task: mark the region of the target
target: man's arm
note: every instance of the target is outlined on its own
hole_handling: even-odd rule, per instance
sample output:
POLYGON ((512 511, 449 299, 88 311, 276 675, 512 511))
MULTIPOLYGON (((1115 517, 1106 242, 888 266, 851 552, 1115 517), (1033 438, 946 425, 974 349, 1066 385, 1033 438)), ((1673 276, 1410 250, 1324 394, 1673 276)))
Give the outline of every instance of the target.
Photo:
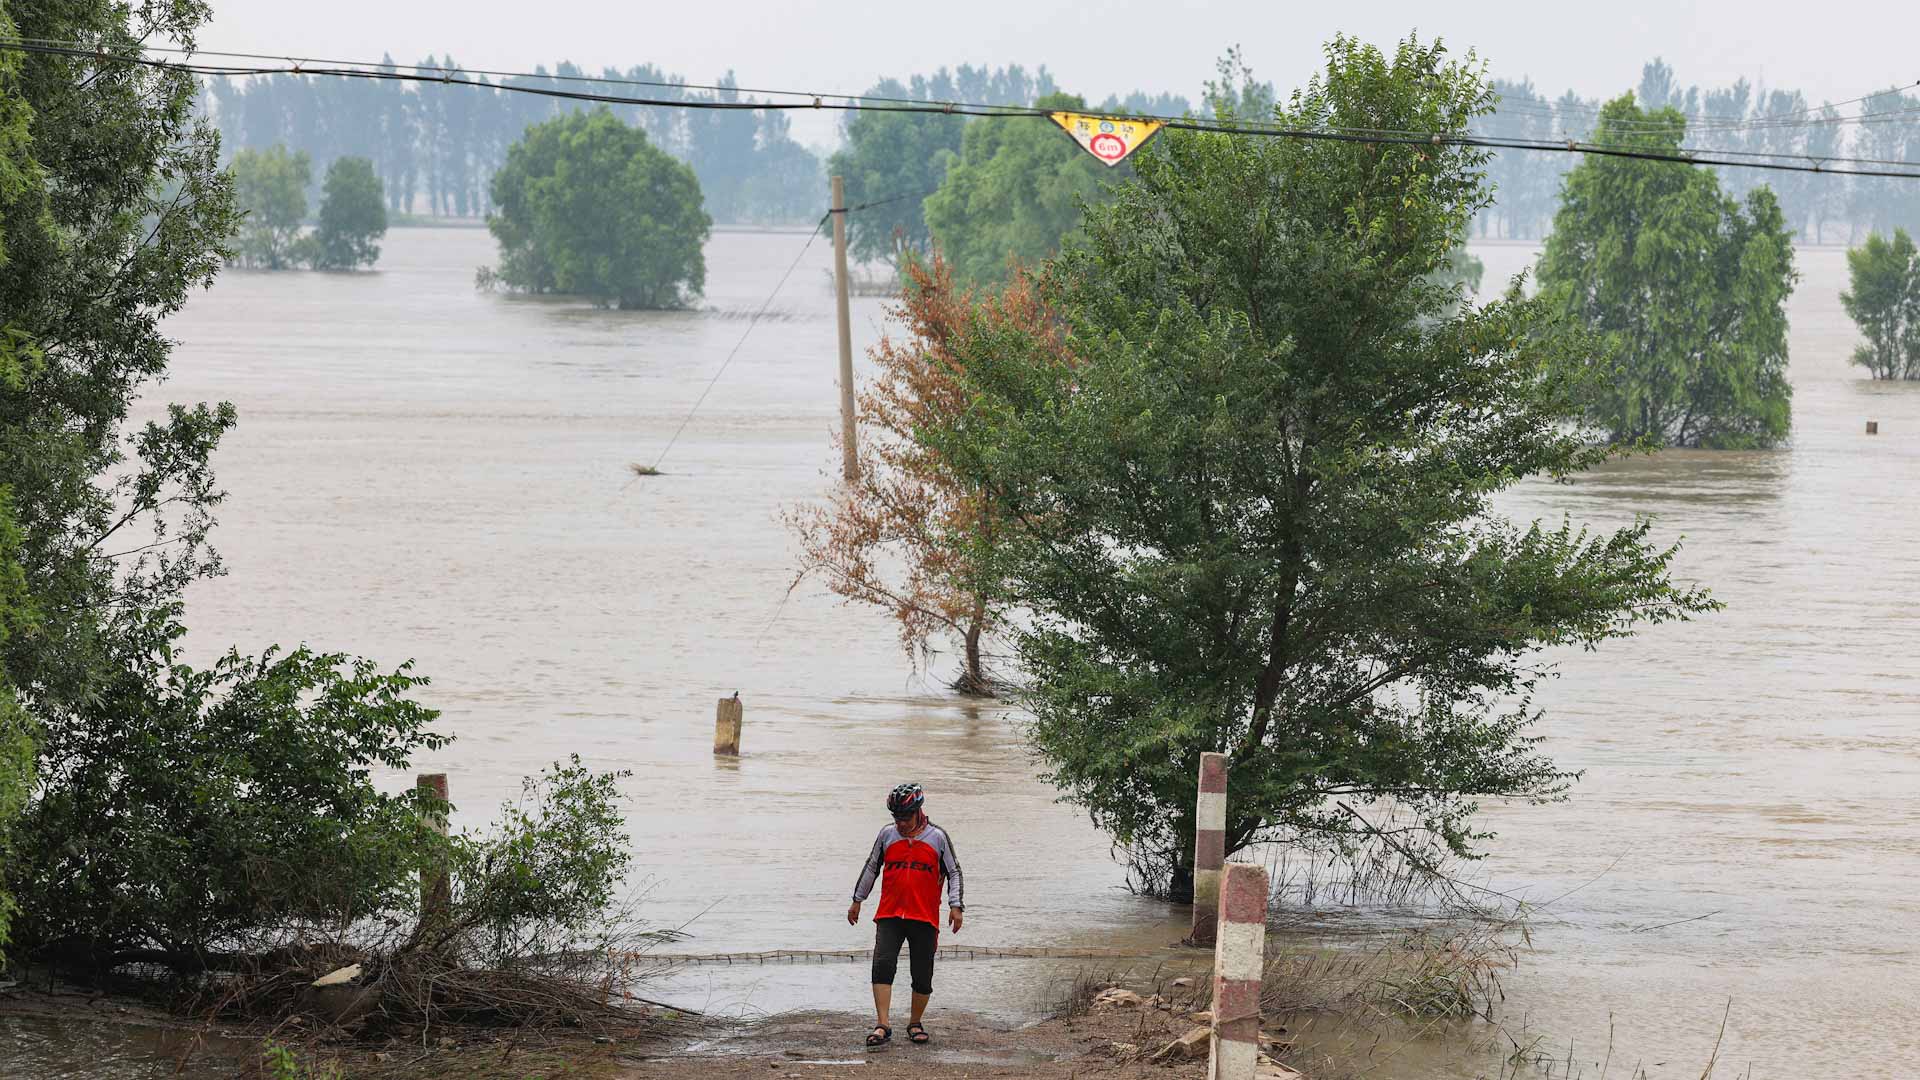
POLYGON ((942 836, 945 842, 941 845, 942 859, 942 873, 946 880, 947 900, 949 907, 956 910, 964 910, 964 891, 962 873, 954 848, 951 836, 942 829, 942 836))
POLYGON ((852 899, 856 905, 862 903, 869 895, 878 878, 884 863, 886 844, 886 830, 882 829, 876 840, 853 892, 852 899))

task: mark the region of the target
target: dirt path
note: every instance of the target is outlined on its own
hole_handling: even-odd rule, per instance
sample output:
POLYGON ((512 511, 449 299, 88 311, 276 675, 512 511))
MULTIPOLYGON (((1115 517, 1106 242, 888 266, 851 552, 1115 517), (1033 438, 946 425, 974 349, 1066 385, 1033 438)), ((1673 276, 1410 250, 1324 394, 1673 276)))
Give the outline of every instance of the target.
POLYGON ((1191 1080, 1205 1075, 1205 1060, 1167 1065, 1139 1061, 1139 1048, 1157 1049, 1193 1025, 1168 1013, 1149 1009, 1084 1015, 1008 1028, 968 1013, 932 1011, 926 1021, 934 1042, 919 1047, 905 1042, 904 1022, 896 1023, 893 1044, 870 1053, 861 1046, 872 1017, 842 1012, 794 1012, 723 1030, 631 1064, 621 1080, 658 1080, 687 1077, 733 1080, 744 1077, 867 1080, 918 1078, 1027 1078, 1049 1080, 1098 1077, 1116 1080, 1191 1080))

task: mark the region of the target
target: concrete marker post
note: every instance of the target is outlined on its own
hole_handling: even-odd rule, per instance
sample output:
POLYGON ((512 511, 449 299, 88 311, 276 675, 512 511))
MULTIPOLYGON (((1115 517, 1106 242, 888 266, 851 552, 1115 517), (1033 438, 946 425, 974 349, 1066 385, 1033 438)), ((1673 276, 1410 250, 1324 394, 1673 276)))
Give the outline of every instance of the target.
MULTIPOLYGON (((444 915, 450 904, 450 882, 447 866, 443 860, 430 867, 423 867, 420 872, 421 917, 423 922, 431 918, 444 915)), ((443 810, 449 801, 449 787, 447 773, 417 774, 416 787, 440 805, 426 820, 426 825, 442 838, 448 836, 448 824, 443 810)))
POLYGON ((1226 754, 1209 752, 1201 754, 1196 815, 1192 922, 1189 940, 1194 945, 1210 945, 1215 942, 1221 875, 1225 862, 1225 837, 1228 758, 1226 754))
POLYGON ((715 755, 738 756, 743 726, 743 705, 737 692, 732 697, 719 699, 717 706, 714 739, 714 751, 715 755))
POLYGON ((1221 880, 1219 902, 1219 927, 1213 978, 1213 999, 1208 1080, 1254 1080, 1258 1063, 1265 933, 1268 893, 1268 877, 1263 867, 1246 864, 1233 864, 1225 867, 1221 880))

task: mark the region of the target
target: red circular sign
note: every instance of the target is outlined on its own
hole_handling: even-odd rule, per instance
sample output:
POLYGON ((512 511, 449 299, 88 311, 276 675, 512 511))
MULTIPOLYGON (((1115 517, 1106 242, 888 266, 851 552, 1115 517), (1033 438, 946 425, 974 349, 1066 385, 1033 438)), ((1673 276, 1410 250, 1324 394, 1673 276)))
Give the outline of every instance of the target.
POLYGON ((1115 135, 1103 133, 1095 136, 1090 143, 1090 148, 1093 153, 1104 160, 1116 161, 1124 157, 1127 149, 1124 141, 1115 135))

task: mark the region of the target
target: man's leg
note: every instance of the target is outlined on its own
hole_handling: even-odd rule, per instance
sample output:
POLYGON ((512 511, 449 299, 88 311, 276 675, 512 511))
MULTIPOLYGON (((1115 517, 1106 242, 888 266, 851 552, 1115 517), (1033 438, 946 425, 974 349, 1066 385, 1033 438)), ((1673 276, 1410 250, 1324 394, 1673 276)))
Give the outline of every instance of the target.
POLYGON ((878 1026, 890 1026, 890 1008, 892 987, 897 971, 898 954, 906 935, 902 927, 905 920, 897 918, 875 919, 876 934, 871 973, 872 990, 878 1026))
POLYGON ((921 1023, 930 998, 935 954, 937 946, 937 927, 923 922, 913 921, 906 924, 910 950, 910 970, 912 985, 910 1024, 921 1023))

